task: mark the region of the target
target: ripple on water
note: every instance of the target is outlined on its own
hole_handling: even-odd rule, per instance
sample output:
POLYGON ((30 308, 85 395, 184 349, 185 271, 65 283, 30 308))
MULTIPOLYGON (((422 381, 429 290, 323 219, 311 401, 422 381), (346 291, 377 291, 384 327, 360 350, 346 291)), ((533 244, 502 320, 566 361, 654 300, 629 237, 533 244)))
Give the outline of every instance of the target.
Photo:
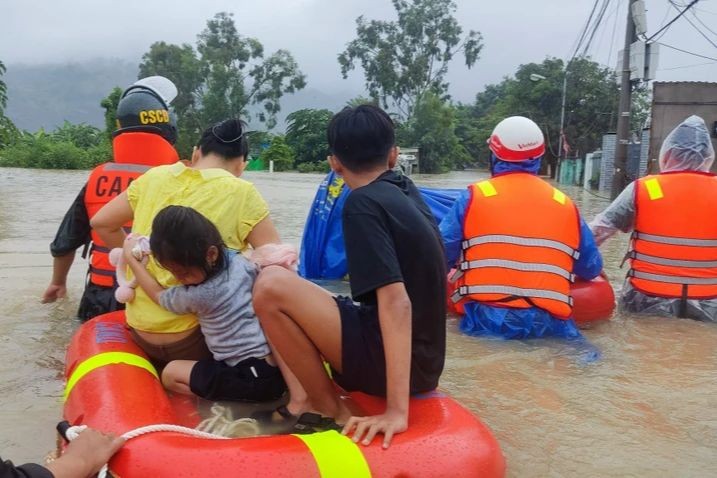
MULTIPOLYGON (((441 386, 482 419, 495 433, 507 458, 510 476, 522 477, 687 476, 716 476, 717 468, 717 326, 685 320, 620 316, 609 322, 592 325, 583 335, 603 353, 600 360, 590 363, 580 358, 580 353, 560 342, 538 341, 512 342, 468 337, 458 334, 455 318, 449 320, 448 353, 441 386)), ((47 248, 63 215, 88 176, 86 172, 0 169, 0 338, 0 452, 18 461, 37 460, 54 447, 54 426, 60 415, 64 349, 77 324, 72 320, 84 277, 83 260, 78 260, 70 275, 70 298, 55 305, 40 305, 38 299, 49 279, 51 260, 47 248)), ((245 177, 254 182, 269 204, 280 234, 286 241, 299 245, 306 216, 321 175, 249 173, 245 177)), ((603 248, 607 273, 613 284, 619 287, 625 272, 618 267, 628 241, 624 235, 609 240, 603 248)), ((415 177, 417 182, 425 186, 461 188, 485 175, 467 172, 415 177)), ((580 205, 586 218, 594 216, 608 203, 576 188, 563 188, 580 205)), ((333 292, 348 293, 346 283, 326 283, 333 292)))

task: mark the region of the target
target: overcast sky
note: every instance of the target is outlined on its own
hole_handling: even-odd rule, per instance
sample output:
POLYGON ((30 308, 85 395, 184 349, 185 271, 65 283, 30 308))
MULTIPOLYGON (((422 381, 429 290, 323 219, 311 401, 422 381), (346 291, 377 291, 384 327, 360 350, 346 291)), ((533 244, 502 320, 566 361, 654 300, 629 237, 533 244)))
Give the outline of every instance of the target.
MULTIPOLYGON (((101 57, 119 58, 137 62, 153 41, 162 40, 173 43, 195 43, 196 36, 204 27, 207 19, 220 11, 232 11, 240 34, 259 38, 267 52, 286 47, 294 54, 312 87, 331 91, 354 90, 362 84, 362 73, 353 73, 347 81, 341 79, 336 56, 355 35, 355 18, 362 14, 369 19, 394 19, 391 0, 204 0, 200 1, 140 0, 3 0, 0 9, 0 58, 5 64, 77 61, 101 57)), ((519 64, 542 61, 546 56, 568 57, 590 11, 594 0, 457 0, 457 17, 464 30, 474 29, 483 33, 485 46, 479 62, 469 71, 456 59, 450 69, 451 92, 458 100, 469 101, 486 85, 513 73, 519 64)), ((657 79, 665 81, 683 80, 713 81, 717 80, 717 63, 662 47, 657 79)), ((606 12, 602 27, 596 34, 591 51, 594 60, 614 66, 616 62, 616 52, 624 37, 627 0, 613 0, 606 12)), ((686 20, 680 18, 661 39, 664 43, 717 59, 717 48, 700 35, 686 20)), ((701 0, 693 10, 706 26, 699 24, 692 14, 686 15, 717 45, 717 30, 717 0, 701 0)), ((646 0, 648 11, 648 35, 677 14, 667 0, 646 0)))

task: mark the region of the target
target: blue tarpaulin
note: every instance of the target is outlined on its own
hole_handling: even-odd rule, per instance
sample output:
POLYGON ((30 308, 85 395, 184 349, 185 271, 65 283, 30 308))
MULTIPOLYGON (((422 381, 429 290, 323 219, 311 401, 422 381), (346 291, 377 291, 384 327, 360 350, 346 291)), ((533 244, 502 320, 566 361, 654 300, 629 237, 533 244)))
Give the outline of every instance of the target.
MULTIPOLYGON (((317 192, 308 216, 301 243, 299 274, 308 279, 341 279, 347 274, 347 266, 342 231, 341 215, 344 203, 349 193, 349 188, 345 186, 343 180, 332 171, 326 177, 322 182, 317 192)), ((456 189, 441 189, 419 188, 425 201, 430 208, 438 224, 448 212, 462 190, 456 189)))

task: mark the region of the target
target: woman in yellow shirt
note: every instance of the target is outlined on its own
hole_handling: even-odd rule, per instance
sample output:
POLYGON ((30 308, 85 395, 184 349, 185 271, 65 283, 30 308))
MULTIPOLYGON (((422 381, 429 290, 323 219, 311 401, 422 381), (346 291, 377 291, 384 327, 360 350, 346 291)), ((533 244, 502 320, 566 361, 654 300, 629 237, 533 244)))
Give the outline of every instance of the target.
MULTIPOLYGON (((218 228, 227 247, 241 252, 250 245, 255 248, 265 244, 279 242, 278 234, 269 216, 268 206, 253 184, 239 178, 246 166, 248 151, 245 124, 239 120, 230 119, 211 127, 204 132, 193 154, 190 168, 181 163, 153 168, 132 183, 129 188, 101 209, 91 220, 91 225, 110 247, 122 247, 124 236, 121 226, 131 221, 133 234, 150 236, 152 220, 158 212, 169 205, 179 205, 193 208, 213 222, 218 228)), ((160 307, 138 287, 135 299, 127 304, 126 313, 128 324, 136 341, 157 365, 162 366, 174 359, 198 360, 211 357, 194 315, 176 315, 160 307)), ((147 269, 164 288, 180 285, 178 279, 150 258, 147 269)))

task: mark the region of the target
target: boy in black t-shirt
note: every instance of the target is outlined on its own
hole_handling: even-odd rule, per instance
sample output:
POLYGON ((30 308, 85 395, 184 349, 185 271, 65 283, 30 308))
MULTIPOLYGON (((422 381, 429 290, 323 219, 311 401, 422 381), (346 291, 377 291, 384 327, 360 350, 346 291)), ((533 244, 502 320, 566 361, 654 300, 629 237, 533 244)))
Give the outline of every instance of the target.
POLYGON ((387 448, 393 435, 407 429, 409 394, 434 390, 443 368, 445 353, 445 262, 441 238, 432 215, 412 182, 392 171, 397 157, 393 124, 389 116, 379 108, 365 105, 346 109, 334 116, 329 125, 328 138, 332 154, 329 159, 332 169, 342 176, 352 191, 343 209, 343 226, 352 296, 357 303, 346 297, 332 297, 327 291, 281 267, 268 267, 260 273, 254 291, 254 308, 278 358, 290 390, 290 403, 276 412, 284 417, 304 413, 298 420, 299 429, 325 428, 340 423, 344 433, 353 433, 353 441, 369 444, 377 433, 384 433, 383 445, 387 448), (358 390, 387 398, 386 409, 382 415, 355 418, 340 399, 322 366, 322 357, 332 366, 334 381, 348 391, 358 390))

